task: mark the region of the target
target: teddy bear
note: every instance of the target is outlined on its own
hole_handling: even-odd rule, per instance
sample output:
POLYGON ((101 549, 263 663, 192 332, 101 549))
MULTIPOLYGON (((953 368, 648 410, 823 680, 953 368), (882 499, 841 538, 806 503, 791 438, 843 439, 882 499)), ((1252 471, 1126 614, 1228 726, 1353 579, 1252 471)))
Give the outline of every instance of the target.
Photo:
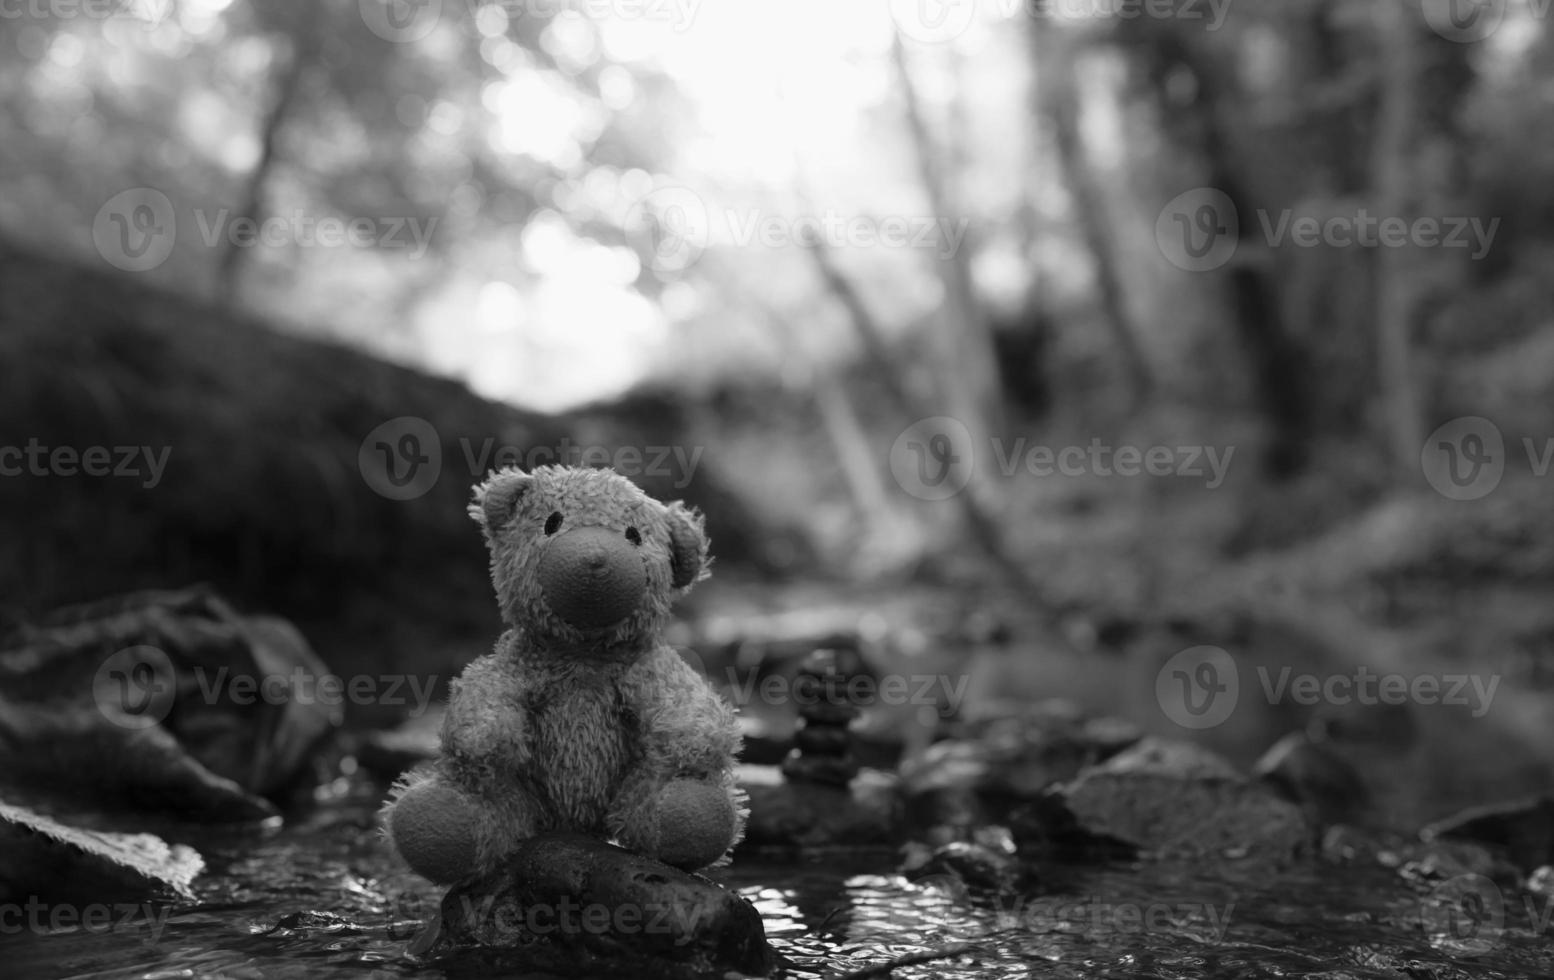
POLYGON ((498 604, 506 629, 492 653, 473 661, 453 683, 437 761, 396 784, 384 809, 385 834, 414 872, 445 885, 495 869, 520 841, 550 831, 591 834, 690 872, 723 863, 743 835, 747 803, 733 773, 742 740, 733 708, 661 638, 672 601, 707 575, 708 547, 700 514, 679 502, 659 503, 623 476, 606 469, 548 466, 531 471, 503 468, 476 487, 469 512, 484 532, 498 604))

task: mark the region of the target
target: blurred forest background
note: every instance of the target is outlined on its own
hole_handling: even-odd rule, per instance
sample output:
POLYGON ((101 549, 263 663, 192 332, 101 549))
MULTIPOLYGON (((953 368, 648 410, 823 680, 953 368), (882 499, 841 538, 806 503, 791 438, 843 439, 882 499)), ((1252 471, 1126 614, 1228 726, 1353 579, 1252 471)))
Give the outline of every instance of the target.
MULTIPOLYGON (((1430 0, 1172 0, 1128 18, 1091 3, 977 4, 724 0, 654 3, 140 0, 104 15, 0 15, 0 444, 170 447, 162 482, 52 476, 0 478, 0 594, 12 619, 130 588, 209 581, 242 606, 290 616, 335 669, 455 671, 497 632, 481 543, 462 508, 476 479, 463 445, 679 446, 700 462, 641 482, 708 511, 718 575, 691 599, 684 639, 712 655, 765 637, 850 630, 899 657, 952 657, 973 677, 969 706, 1060 695, 1170 731, 1153 702, 1155 669, 1180 648, 1215 643, 1250 661, 1493 670, 1507 679, 1496 705, 1495 773, 1549 776, 1547 687, 1554 684, 1554 521, 1546 482, 1517 447, 1554 437, 1554 31, 1540 6, 1511 2, 1491 35, 1467 44, 1432 25, 1430 0), (1003 475, 988 442, 1233 449, 1225 478, 1003 475), (1296 246, 1265 235, 1262 217, 1353 215, 1495 221, 1490 248, 1296 246), (1420 464, 1428 432, 1460 415, 1489 418, 1503 435, 1509 467, 1492 494, 1454 501, 1432 489, 1420 464), (921 500, 892 477, 891 450, 904 428, 931 415, 957 418, 979 449, 967 490, 945 501, 921 500), (427 419, 442 441, 442 477, 423 497, 389 500, 363 479, 358 452, 373 429, 403 415, 427 419), (1235 254, 1203 272, 1184 268, 1159 231, 1171 202, 1208 187, 1234 205, 1235 254), (801 218, 900 220, 928 236, 906 246, 810 236, 801 218), (361 219, 375 230, 364 246, 324 247, 296 232, 308 222, 361 219), (244 216, 287 232, 246 246, 219 232, 244 216), (767 219, 788 233, 768 241, 744 232, 767 219)), ((1206 736, 1243 762, 1299 720, 1284 709, 1235 720, 1206 736)), ((1483 760, 1484 739, 1440 749, 1483 760)), ((1471 781, 1478 765, 1435 762, 1471 781)))

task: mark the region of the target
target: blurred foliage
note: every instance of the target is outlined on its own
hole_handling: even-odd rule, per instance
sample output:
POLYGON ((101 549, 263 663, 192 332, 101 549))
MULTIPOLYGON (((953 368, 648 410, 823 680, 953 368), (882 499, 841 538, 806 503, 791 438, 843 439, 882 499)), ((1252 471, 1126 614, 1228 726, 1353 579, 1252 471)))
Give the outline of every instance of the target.
MULTIPOLYGON (((915 40, 884 4, 714 2, 680 5, 442 2, 427 31, 386 39, 387 0, 265 4, 244 0, 147 1, 141 15, 0 17, 0 231, 19 249, 104 267, 91 233, 105 201, 130 187, 156 187, 173 201, 179 235, 169 259, 139 276, 135 298, 70 306, 114 277, 68 268, 37 303, 58 305, 6 353, 26 392, 76 383, 91 395, 21 398, 70 439, 70 410, 96 411, 174 442, 187 436, 154 427, 197 402, 211 441, 179 450, 246 483, 294 470, 282 486, 352 481, 347 452, 379 416, 474 412, 461 432, 487 425, 489 405, 463 401, 456 386, 372 381, 383 370, 313 347, 271 347, 238 325, 259 321, 366 350, 536 412, 562 410, 645 386, 674 408, 672 439, 713 448, 719 481, 764 521, 731 507, 719 540, 744 557, 768 525, 801 527, 807 540, 781 544, 789 567, 812 546, 816 570, 977 580, 968 551, 1028 575, 1046 603, 1146 606, 1223 560, 1301 544, 1402 493, 1418 493, 1422 434, 1453 415, 1488 414, 1512 441, 1553 431, 1551 302, 1542 276, 1554 234, 1550 24, 1523 3, 1482 43, 1446 41, 1405 0, 1238 0, 1211 23, 1207 3, 1151 5, 1171 16, 1112 17, 1087 4, 979 5, 966 29, 938 44, 915 40), (895 491, 883 459, 905 423, 933 413, 960 417, 977 437, 1026 437, 1045 444, 1223 445, 1240 451, 1223 490, 1169 481, 982 479, 952 507, 925 506, 895 491), (1498 223, 1489 250, 1274 247, 1260 227, 1286 209, 1305 216, 1473 216, 1498 223), (206 229, 218 216, 403 220, 429 230, 424 253, 400 240, 366 248, 212 244, 206 229), (1242 246, 1224 268, 1189 274, 1167 262, 1153 230, 1166 201, 1208 185, 1237 204, 1242 246), (957 249, 741 242, 742 228, 821 215, 934 222, 966 232, 957 249), (687 189, 710 215, 705 245, 684 268, 663 264, 661 194, 687 189), (215 320, 188 357, 157 320, 177 296, 177 321, 215 320), (74 379, 21 367, 52 360, 82 368, 74 379), (176 368, 190 387, 157 391, 176 368), (136 329, 111 327, 120 301, 136 329), (268 364, 285 376, 216 365, 268 364)), ((288 505, 269 515, 229 513, 232 501, 166 493, 155 506, 230 528, 326 569, 338 542, 380 539, 406 517, 383 501, 362 523, 288 505)), ((625 402, 611 416, 610 443, 642 403, 625 402)), ((57 553, 68 569, 84 546, 78 540, 57 553)))

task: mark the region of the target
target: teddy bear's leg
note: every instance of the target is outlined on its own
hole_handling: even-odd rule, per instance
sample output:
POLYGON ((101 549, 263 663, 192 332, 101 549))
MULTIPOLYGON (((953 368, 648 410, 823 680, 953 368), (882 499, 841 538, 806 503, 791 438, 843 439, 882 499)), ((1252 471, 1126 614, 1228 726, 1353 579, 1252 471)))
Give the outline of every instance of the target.
POLYGON ((441 774, 420 772, 410 774, 395 785, 383 811, 385 831, 393 846, 415 872, 439 884, 449 884, 494 867, 520 841, 536 833, 533 810, 520 799, 494 801, 465 791, 441 774))
POLYGON ((743 791, 739 789, 731 772, 704 779, 678 778, 670 781, 655 792, 650 791, 627 795, 611 823, 618 826, 617 837, 623 846, 686 870, 696 870, 721 863, 742 835, 747 809, 743 791))

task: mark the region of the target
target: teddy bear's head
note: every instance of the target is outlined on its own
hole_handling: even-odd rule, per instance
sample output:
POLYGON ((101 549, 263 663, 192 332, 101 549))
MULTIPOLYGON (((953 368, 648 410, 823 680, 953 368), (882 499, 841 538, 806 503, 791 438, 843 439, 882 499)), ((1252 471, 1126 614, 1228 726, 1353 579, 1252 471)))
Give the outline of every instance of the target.
POLYGON ((706 574, 707 543, 700 515, 678 502, 660 504, 623 476, 601 469, 548 466, 526 473, 516 468, 501 469, 476 488, 470 514, 482 527, 491 555, 492 576, 504 620, 544 645, 600 648, 621 646, 659 631, 673 599, 706 574))

